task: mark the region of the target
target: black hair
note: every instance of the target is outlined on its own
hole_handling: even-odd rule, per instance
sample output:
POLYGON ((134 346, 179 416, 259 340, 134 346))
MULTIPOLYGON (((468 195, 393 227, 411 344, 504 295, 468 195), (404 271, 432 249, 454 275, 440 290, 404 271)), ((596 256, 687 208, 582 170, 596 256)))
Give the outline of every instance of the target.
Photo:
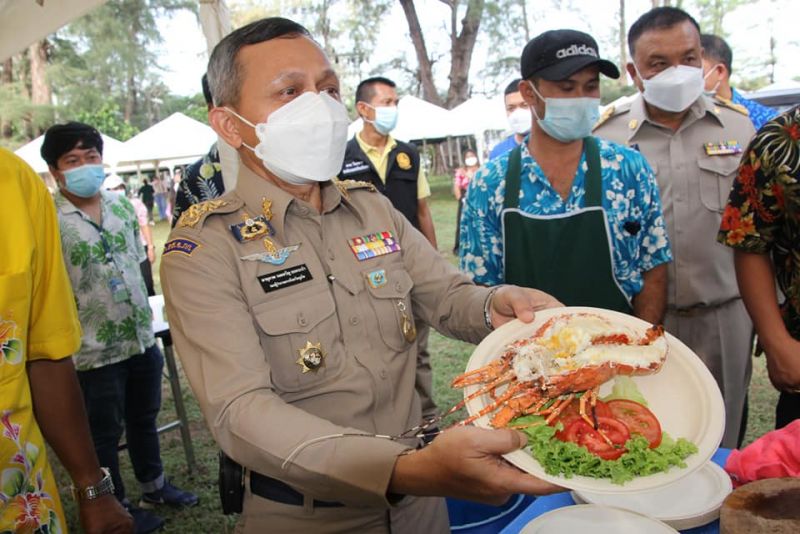
POLYGON ((704 54, 706 58, 713 59, 715 62, 723 64, 726 68, 729 76, 732 71, 732 64, 733 54, 731 49, 725 40, 718 36, 710 34, 701 34, 701 44, 704 49, 704 54))
POLYGON ((634 55, 635 45, 636 41, 646 32, 651 30, 671 28, 676 25, 687 21, 691 22, 700 34, 700 27, 696 20, 686 12, 681 9, 673 7, 659 7, 652 9, 641 16, 630 28, 627 37, 629 50, 632 57, 634 55))
POLYGON ((519 77, 511 82, 507 85, 504 91, 504 96, 515 93, 519 92, 519 83, 522 81, 519 77))
POLYGON ((202 76, 201 81, 202 90, 205 101, 208 107, 213 105, 213 98, 211 94, 211 91, 209 86, 207 73, 202 76))
POLYGON ((65 124, 57 124, 52 126, 46 131, 40 151, 41 157, 51 166, 55 168, 60 157, 76 148, 88 149, 95 148, 102 156, 103 148, 103 140, 98 130, 87 124, 76 122, 69 122, 65 124))
POLYGON ((291 20, 280 17, 270 17, 253 22, 234 31, 223 38, 215 47, 209 60, 207 74, 210 91, 215 105, 233 104, 237 103, 242 80, 242 74, 236 58, 239 51, 242 47, 280 38, 304 36, 311 39, 311 35, 305 27, 291 20))
POLYGON ((358 84, 355 95, 355 103, 361 102, 365 102, 369 103, 375 94, 374 86, 377 84, 383 84, 393 88, 396 88, 396 83, 389 79, 384 77, 377 76, 363 80, 358 84))

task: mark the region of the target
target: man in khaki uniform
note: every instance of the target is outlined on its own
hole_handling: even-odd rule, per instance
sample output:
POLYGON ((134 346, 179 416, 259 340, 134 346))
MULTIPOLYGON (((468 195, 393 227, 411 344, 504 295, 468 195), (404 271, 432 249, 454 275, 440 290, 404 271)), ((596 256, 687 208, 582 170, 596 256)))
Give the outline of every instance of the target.
POLYGON ((628 63, 628 71, 641 92, 632 102, 609 111, 596 129, 595 135, 636 148, 644 154, 656 174, 675 261, 668 265, 668 305, 665 326, 702 358, 718 382, 726 403, 726 427, 722 446, 735 447, 744 428, 746 397, 751 371, 751 323, 738 292, 731 251, 716 242, 716 234, 743 149, 755 133, 747 115, 703 95, 702 50, 698 25, 687 13, 675 8, 656 8, 645 14, 630 28, 628 40, 633 63, 628 63))
POLYGON ((466 427, 446 431, 430 445, 414 452, 418 439, 389 440, 420 423, 420 402, 415 390, 416 345, 412 318, 416 315, 447 335, 474 342, 514 316, 530 322, 534 310, 557 303, 542 292, 509 286, 494 290, 476 286, 446 262, 390 203, 367 184, 329 181, 340 169, 346 141, 347 115, 338 97, 339 82, 324 53, 303 27, 283 18, 269 18, 242 27, 219 42, 211 57, 208 74, 215 105, 209 114, 210 123, 228 144, 238 148, 241 164, 236 188, 222 197, 192 207, 183 214, 165 247, 161 275, 172 332, 185 370, 212 433, 223 451, 248 470, 240 532, 352 532, 385 533, 448 532, 444 500, 416 496, 453 496, 500 504, 513 493, 543 493, 555 488, 504 463, 498 455, 522 447, 527 440, 517 431, 466 427))

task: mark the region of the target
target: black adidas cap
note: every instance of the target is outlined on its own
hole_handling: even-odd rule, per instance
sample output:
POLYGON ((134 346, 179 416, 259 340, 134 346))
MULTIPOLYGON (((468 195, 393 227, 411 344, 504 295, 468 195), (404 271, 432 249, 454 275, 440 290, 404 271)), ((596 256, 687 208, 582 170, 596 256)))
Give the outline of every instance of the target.
POLYGON ((616 79, 620 77, 620 72, 614 63, 599 57, 598 46, 595 40, 588 34, 573 30, 564 29, 547 31, 529 41, 523 51, 521 58, 521 74, 523 79, 535 77, 551 81, 557 81, 566 79, 576 72, 588 66, 597 64, 601 73, 610 78, 616 79))

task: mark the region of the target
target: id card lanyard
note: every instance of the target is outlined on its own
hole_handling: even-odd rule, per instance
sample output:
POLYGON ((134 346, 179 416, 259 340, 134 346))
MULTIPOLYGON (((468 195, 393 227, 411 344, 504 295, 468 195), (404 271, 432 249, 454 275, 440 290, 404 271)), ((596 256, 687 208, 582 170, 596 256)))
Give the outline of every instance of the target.
MULTIPOLYGON (((117 264, 112 252, 112 248, 106 237, 102 222, 99 226, 91 218, 86 217, 87 221, 93 226, 98 233, 105 257, 105 265, 113 264, 113 272, 108 281, 108 286, 111 293, 113 302, 116 304, 126 302, 130 303, 130 293, 127 288, 121 269, 117 264)), ((105 208, 101 203, 101 215, 105 208)), ((103 216, 103 222, 106 216, 103 216)))

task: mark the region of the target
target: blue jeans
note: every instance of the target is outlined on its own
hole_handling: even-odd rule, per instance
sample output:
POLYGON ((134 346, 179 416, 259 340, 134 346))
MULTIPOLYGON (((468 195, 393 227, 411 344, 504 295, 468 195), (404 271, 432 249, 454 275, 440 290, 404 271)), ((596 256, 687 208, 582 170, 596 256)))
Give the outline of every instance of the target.
POLYGON ((117 363, 91 370, 78 372, 95 449, 101 466, 108 467, 111 472, 116 495, 121 501, 125 496, 125 490, 120 474, 118 455, 118 446, 124 429, 126 435, 129 454, 136 478, 145 492, 155 491, 163 485, 163 469, 161 461, 156 419, 161 406, 161 383, 164 360, 159 347, 154 344, 143 353, 117 363))

